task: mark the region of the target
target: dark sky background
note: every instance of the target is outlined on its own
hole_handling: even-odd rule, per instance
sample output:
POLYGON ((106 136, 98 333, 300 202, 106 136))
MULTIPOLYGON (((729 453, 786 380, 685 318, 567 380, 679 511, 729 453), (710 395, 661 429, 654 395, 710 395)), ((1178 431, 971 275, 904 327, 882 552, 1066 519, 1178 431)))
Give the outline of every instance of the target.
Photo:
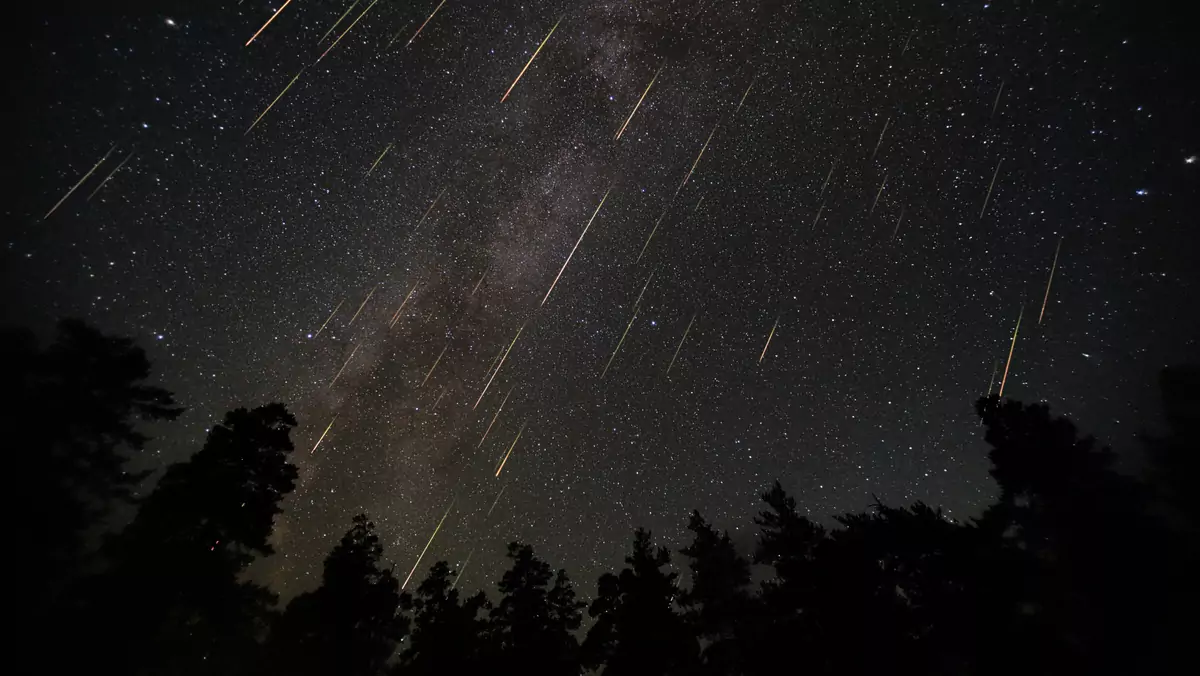
POLYGON ((421 565, 473 556, 462 585, 476 588, 498 577, 505 542, 521 538, 591 591, 597 573, 619 566, 635 526, 651 527, 662 544, 681 546, 687 514, 695 507, 749 548, 759 493, 777 477, 814 516, 923 499, 967 519, 993 497, 974 403, 1006 360, 1017 315, 1024 312, 1004 395, 1050 404, 1122 451, 1157 415, 1157 369, 1197 357, 1197 73, 1186 24, 1149 3, 746 1, 447 1, 409 44, 437 2, 361 1, 322 43, 351 0, 294 0, 249 47, 244 44, 284 1, 199 2, 40 4, 13 34, 4 250, 4 319, 47 332, 59 316, 79 316, 147 347, 157 376, 190 410, 155 442, 149 466, 186 458, 225 409, 283 400, 295 414, 299 484, 276 528, 278 553, 255 571, 286 596, 315 584, 321 560, 360 510, 372 515, 401 576, 406 576, 443 514, 449 514, 421 565), (557 20, 557 28, 507 99, 500 99, 557 20), (107 160, 47 218, 45 214, 115 144, 107 160), (540 303, 594 212, 595 217, 545 305, 540 303), (1058 242, 1063 242, 1044 317, 1038 319, 1058 242), (662 69, 619 140, 614 138, 658 69, 662 69), (300 76, 252 131, 246 129, 299 72, 300 76), (489 366, 521 331, 494 377, 489 366))

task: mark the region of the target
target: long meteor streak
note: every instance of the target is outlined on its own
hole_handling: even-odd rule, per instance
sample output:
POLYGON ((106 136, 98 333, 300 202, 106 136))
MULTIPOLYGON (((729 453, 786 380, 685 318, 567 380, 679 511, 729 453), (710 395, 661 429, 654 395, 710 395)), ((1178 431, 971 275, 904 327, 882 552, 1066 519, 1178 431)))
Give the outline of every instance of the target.
POLYGON ((308 66, 304 66, 280 93, 260 114, 249 127, 244 134, 249 134, 287 92, 305 71, 308 66))
POLYGON ((287 0, 248 41, 244 46, 249 46, 269 25, 290 3, 293 0, 287 0))
POLYGON ((659 75, 665 66, 665 62, 656 72, 642 94, 634 108, 624 123, 615 135, 614 140, 619 140, 628 125, 631 121, 659 75))
POLYGON ((518 331, 503 354, 498 365, 492 373, 487 383, 479 396, 472 409, 475 410, 493 381, 495 377, 501 369, 509 353, 525 327, 524 324, 518 331))
POLYGON ((637 306, 635 305, 633 313, 622 335, 622 336, 605 366, 600 377, 603 380, 609 368, 625 339, 632 324, 636 319, 638 312, 637 306))
POLYGON ((510 446, 506 454, 496 470, 495 475, 498 478, 504 467, 508 459, 511 455, 519 440, 527 423, 525 422, 510 446))
POLYGON ((330 28, 322 37, 318 42, 318 45, 329 37, 329 36, 354 8, 359 4, 360 0, 355 0, 330 28))
POLYGON ((429 379, 436 368, 441 359, 445 352, 448 347, 448 343, 439 354, 437 358, 419 387, 423 387, 429 379))
POLYGON ((684 343, 696 316, 694 313, 675 351, 667 369, 666 374, 668 377, 682 346, 684 343))
POLYGON ((310 454, 316 453, 315 452, 331 429, 338 416, 336 413, 317 441, 310 452, 310 454))
POLYGON ((882 131, 873 152, 871 158, 872 162, 875 158, 877 153, 881 145, 882 141, 890 123, 890 115, 886 120, 882 131))
POLYGON ((347 367, 355 355, 360 346, 356 345, 352 351, 351 355, 348 358, 329 385, 328 388, 332 388, 333 386, 340 377, 347 367))
POLYGON ((888 175, 886 170, 884 174, 883 180, 875 198, 869 211, 868 216, 872 214, 875 208, 886 185, 888 179, 888 175))
POLYGON ((766 343, 758 361, 760 363, 761 363, 767 352, 770 343, 776 330, 778 323, 779 319, 778 316, 768 336, 766 343))
POLYGON ((394 142, 388 144, 380 155, 372 165, 364 177, 369 177, 370 175, 393 146, 394 142))
POLYGON ((516 85, 550 38, 562 19, 561 16, 556 22, 547 35, 535 51, 527 63, 510 86, 501 99, 501 104, 505 101, 513 89, 516 85))
POLYGON ((1063 239, 1061 236, 1053 259, 1052 266, 1046 287, 1043 303, 1039 316, 1038 324, 1041 324, 1048 301, 1051 285, 1055 271, 1063 239))
POLYGON ((982 219, 986 210, 987 205, 993 190, 995 182, 1003 160, 1002 157, 998 162, 998 163, 985 198, 980 214, 979 218, 982 219))
POLYGON ((699 162, 700 161, 721 121, 720 118, 713 128, 701 149, 696 159, 678 188, 677 187, 676 194, 684 187, 690 178, 699 162))
POLYGON ((389 328, 394 327, 400 317, 402 311, 417 287, 415 283, 406 296, 401 305, 394 314, 389 324, 389 328))
POLYGON ((642 249, 638 257, 636 262, 640 262, 646 251, 653 237, 662 221, 669 209, 669 204, 664 209, 658 220, 657 220, 642 249))
POLYGON ((110 181, 117 171, 118 171, 124 166, 126 162, 133 157, 135 151, 130 151, 130 153, 112 170, 108 174, 92 192, 88 195, 87 200, 89 201, 110 181))
POLYGON ((401 591, 406 587, 419 565, 450 512, 453 509, 456 499, 454 498, 439 522, 433 533, 426 544, 413 567, 401 587, 401 591))
POLYGON ((66 199, 86 181, 96 170, 111 154, 115 150, 117 146, 113 145, 105 154, 64 196, 48 211, 43 220, 49 218, 66 199))
POLYGON ((333 317, 344 303, 346 299, 344 299, 340 302, 339 302, 325 321, 314 335, 313 338, 319 337, 320 333, 324 330, 333 317))
POLYGON ((321 55, 317 60, 318 63, 346 36, 353 28, 374 6, 380 0, 372 0, 371 4, 357 17, 321 55))
POLYGON ((435 199, 425 212, 415 228, 414 227, 413 234, 415 234, 420 228, 426 219, 436 206, 437 204, 448 189, 448 187, 444 187, 439 193, 435 199))
POLYGON ((1022 307, 1013 334, 1008 357, 998 393, 998 396, 1003 397, 1003 393, 1005 386, 1019 330, 1020 323, 1023 316, 1023 305, 1022 307))
POLYGON ((498 418, 504 407, 515 386, 513 386, 505 396, 486 430, 476 448, 481 448, 489 433, 498 418))
POLYGON ((369 293, 351 319, 347 325, 348 327, 352 325, 362 311, 365 306, 378 288, 377 284, 369 293))
POLYGON ((593 214, 586 225, 559 272, 556 276, 552 284, 541 302, 540 306, 544 306, 549 297, 559 280, 589 228, 602 207, 611 189, 611 186, 605 193, 593 214))
POLYGON ((442 0, 428 17, 409 40, 406 44, 406 47, 411 45, 423 29, 440 9, 445 4, 446 0, 442 0))

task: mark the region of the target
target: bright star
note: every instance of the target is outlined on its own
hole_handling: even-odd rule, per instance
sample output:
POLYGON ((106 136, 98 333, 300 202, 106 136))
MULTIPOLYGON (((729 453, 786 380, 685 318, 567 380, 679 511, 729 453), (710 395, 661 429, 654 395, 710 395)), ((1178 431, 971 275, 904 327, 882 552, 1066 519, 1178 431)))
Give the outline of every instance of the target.
POLYGON ((1186 158, 1185 159, 1185 163, 1190 165, 1191 164, 1195 164, 1197 160, 1197 156, 1193 155, 1186 158))
POLYGON ((1140 196, 1144 196, 1148 195, 1148 190, 1144 189, 1139 189, 1135 191, 1136 195, 1140 196))

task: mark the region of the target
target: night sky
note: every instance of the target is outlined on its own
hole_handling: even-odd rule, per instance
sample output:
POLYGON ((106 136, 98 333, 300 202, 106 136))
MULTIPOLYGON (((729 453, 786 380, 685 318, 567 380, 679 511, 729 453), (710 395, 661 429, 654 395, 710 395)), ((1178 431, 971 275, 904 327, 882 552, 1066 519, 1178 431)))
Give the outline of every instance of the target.
POLYGON ((639 524, 675 548, 695 507, 749 549, 759 494, 777 477, 814 516, 923 499, 967 519, 994 497, 973 400, 1000 384, 1018 316, 1022 317, 1004 396, 1047 403, 1121 450, 1155 417, 1157 369, 1197 357, 1197 73, 1181 23, 1143 3, 1113 12, 1093 3, 644 1, 506 1, 293 0, 249 46, 245 44, 286 0, 129 3, 80 11, 46 2, 12 34, 8 171, 3 267, 5 319, 48 333, 55 318, 75 315, 146 346, 160 382, 190 410, 159 430, 148 467, 186 458, 226 409, 282 400, 298 417, 295 459, 302 476, 275 529, 278 552, 254 572, 286 597, 316 584, 321 561, 360 510, 372 516, 403 579, 445 513, 447 517, 421 564, 472 559, 461 584, 474 589, 499 576, 505 543, 520 538, 590 591, 599 572, 618 567, 639 524), (46 218, 46 213, 103 157, 95 172, 46 218), (500 100, 552 28, 552 34, 504 101, 500 100), (1062 243, 1043 317, 1046 280, 1062 243))

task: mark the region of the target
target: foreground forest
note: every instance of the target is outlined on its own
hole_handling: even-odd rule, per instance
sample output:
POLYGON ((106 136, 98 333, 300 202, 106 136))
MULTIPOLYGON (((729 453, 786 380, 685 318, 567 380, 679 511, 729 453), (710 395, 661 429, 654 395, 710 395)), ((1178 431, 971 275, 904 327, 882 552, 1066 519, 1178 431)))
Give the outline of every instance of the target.
POLYGON ((295 419, 281 403, 229 412, 190 460, 168 467, 144 499, 132 495, 147 478, 126 465, 148 442, 140 422, 174 420, 182 411, 171 393, 149 384, 150 363, 131 340, 107 336, 77 321, 63 321, 53 344, 42 348, 28 331, 3 331, 0 352, 15 395, 3 413, 10 440, 18 530, 12 551, 17 663, 30 673, 195 674, 576 674, 592 669, 610 676, 680 674, 1138 674, 1182 672, 1194 660, 1184 649, 1198 585, 1200 512, 1188 492, 1196 479, 1200 369, 1167 369, 1160 377, 1169 435, 1143 439, 1152 467, 1139 480, 1114 471, 1114 455, 1047 408, 990 397, 977 401, 999 497, 976 519, 959 524, 923 503, 900 507, 877 503, 867 512, 837 516, 831 529, 809 519, 777 482, 763 493, 756 546, 748 558, 695 511, 688 524, 692 542, 676 553, 655 545, 651 533, 636 531, 623 570, 600 577, 587 605, 565 570, 556 570, 524 543, 508 544, 510 567, 499 581, 499 599, 455 589, 456 571, 443 561, 432 566, 412 594, 401 592, 370 519, 358 514, 325 560, 320 586, 281 607, 272 591, 245 578, 250 562, 273 553, 269 541, 282 499, 296 486, 297 470, 289 461, 295 419), (137 504, 130 523, 97 543, 94 535, 122 506, 137 504), (751 564, 770 566, 769 580, 751 585, 751 564))

